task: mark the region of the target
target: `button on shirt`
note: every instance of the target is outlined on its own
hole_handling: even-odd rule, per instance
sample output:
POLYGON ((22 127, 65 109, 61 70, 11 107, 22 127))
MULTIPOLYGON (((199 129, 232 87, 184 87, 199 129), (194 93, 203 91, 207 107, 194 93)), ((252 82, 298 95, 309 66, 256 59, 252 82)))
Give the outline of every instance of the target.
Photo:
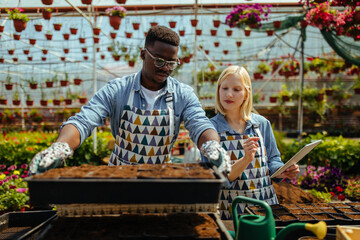
MULTIPOLYGON (((63 123, 62 127, 68 124, 73 124, 79 130, 81 138, 81 144, 87 137, 91 136, 92 131, 95 127, 102 126, 105 118, 109 117, 110 121, 112 134, 115 138, 119 131, 118 130, 123 109, 123 106, 127 104, 131 90, 134 89, 135 91, 133 103, 135 107, 145 110, 147 103, 141 91, 140 76, 141 78, 141 72, 112 80, 102 87, 86 105, 82 107, 80 112, 63 123)), ((189 135, 193 142, 197 143, 200 136, 207 129, 215 129, 211 122, 206 116, 198 99, 191 87, 178 81, 178 80, 168 76, 165 89, 154 103, 154 109, 166 109, 167 107, 165 100, 167 91, 173 94, 173 98, 175 118, 175 135, 178 136, 181 122, 184 121, 184 127, 189 131, 189 135)))

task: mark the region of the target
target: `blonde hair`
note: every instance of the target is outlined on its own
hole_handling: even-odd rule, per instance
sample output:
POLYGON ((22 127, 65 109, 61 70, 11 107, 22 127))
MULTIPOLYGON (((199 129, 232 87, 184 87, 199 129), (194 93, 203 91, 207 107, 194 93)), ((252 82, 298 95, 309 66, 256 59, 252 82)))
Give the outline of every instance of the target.
POLYGON ((226 116, 225 110, 221 104, 220 102, 219 91, 221 85, 224 81, 226 79, 231 75, 239 76, 238 77, 241 83, 244 87, 246 92, 246 98, 241 106, 240 111, 241 115, 242 115, 244 120, 246 121, 251 119, 252 101, 252 91, 251 80, 249 75, 245 68, 244 68, 240 66, 234 66, 236 65, 228 67, 220 74, 218 81, 217 82, 217 89, 215 99, 215 112, 217 113, 219 112, 225 116, 226 116))

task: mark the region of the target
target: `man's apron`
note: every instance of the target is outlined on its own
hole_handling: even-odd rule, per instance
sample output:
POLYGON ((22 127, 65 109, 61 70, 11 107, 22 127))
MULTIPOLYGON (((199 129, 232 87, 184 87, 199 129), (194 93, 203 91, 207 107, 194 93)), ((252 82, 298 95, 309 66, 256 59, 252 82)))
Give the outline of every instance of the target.
POLYGON ((112 153, 110 157, 109 165, 130 165, 147 163, 148 164, 162 164, 170 161, 170 153, 172 144, 175 140, 174 130, 174 120, 173 99, 172 94, 168 92, 166 98, 167 109, 147 110, 142 110, 134 106, 133 107, 134 94, 135 90, 132 90, 129 97, 128 103, 123 108, 119 129, 119 133, 116 137, 115 145, 112 153))
MULTIPOLYGON (((252 125, 256 136, 260 137, 259 148, 255 155, 254 159, 243 172, 240 177, 237 178, 230 189, 224 187, 221 191, 219 205, 220 203, 220 215, 222 220, 232 220, 232 215, 231 210, 232 200, 237 196, 244 196, 266 201, 269 205, 278 204, 278 202, 273 185, 272 185, 269 173, 266 152, 263 138, 259 129, 258 125, 252 125)), ((220 134, 220 140, 223 148, 228 151, 231 160, 231 164, 233 164, 245 155, 243 148, 243 144, 245 140, 244 135, 238 134, 232 135, 226 132, 220 134)), ((245 203, 240 203, 237 207, 238 215, 242 214, 247 204, 245 203)))

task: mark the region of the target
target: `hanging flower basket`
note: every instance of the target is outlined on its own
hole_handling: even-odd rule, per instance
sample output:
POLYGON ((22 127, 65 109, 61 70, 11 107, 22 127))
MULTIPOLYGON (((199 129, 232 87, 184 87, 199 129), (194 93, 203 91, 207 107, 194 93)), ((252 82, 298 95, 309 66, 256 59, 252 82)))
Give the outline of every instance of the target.
POLYGON ((217 28, 220 26, 221 21, 219 20, 213 20, 213 25, 216 29, 217 28))
POLYGON ((259 80, 257 79, 262 79, 263 77, 261 73, 254 73, 253 76, 254 74, 254 79, 259 80))
POLYGON ((236 41, 236 45, 237 47, 241 47, 242 43, 241 41, 236 41))
POLYGON ((135 65, 135 61, 131 60, 129 60, 128 63, 129 67, 134 67, 135 65))
POLYGON ((217 34, 217 30, 216 29, 212 29, 210 30, 211 36, 216 36, 217 34))
POLYGON ((132 38, 132 33, 130 32, 125 32, 126 38, 132 38))
POLYGON ((26 105, 29 106, 33 106, 34 101, 32 100, 26 100, 26 105))
POLYGON ((82 4, 90 5, 92 2, 92 0, 81 0, 82 4))
POLYGON ((269 99, 270 103, 276 103, 278 98, 277 96, 270 96, 269 99))
POLYGON ((109 22, 112 27, 116 30, 118 30, 120 26, 121 22, 121 18, 117 16, 110 16, 109 18, 109 22))
POLYGON ((111 38, 114 39, 116 38, 117 34, 116 32, 111 32, 110 35, 111 38))
POLYGON ((53 26, 55 31, 60 31, 62 26, 62 24, 56 23, 54 23, 53 26))
POLYGON ((71 105, 72 103, 72 99, 64 99, 65 105, 71 105))
POLYGON ((183 59, 184 62, 186 63, 190 63, 191 57, 189 56, 185 56, 183 59))
POLYGON ((48 100, 40 100, 40 105, 43 106, 47 106, 48 104, 48 100))
POLYGON ((12 100, 13 105, 15 106, 19 106, 21 104, 21 100, 12 100))
POLYGON ((53 4, 53 0, 41 0, 44 5, 52 5, 53 4))
POLYGON ((268 37, 269 36, 273 36, 274 32, 275 31, 271 29, 266 31, 268 37))
POLYGON ((34 26, 36 31, 39 32, 43 31, 42 30, 43 25, 39 24, 35 24, 34 26))
POLYGON ((69 48, 64 48, 63 50, 65 54, 68 54, 69 52, 69 48))
POLYGON ((132 24, 134 30, 139 30, 140 24, 140 23, 135 22, 133 23, 132 24))
POLYGON ((93 28, 93 34, 96 35, 100 35, 101 29, 99 28, 93 28))
POLYGON ((99 37, 94 37, 93 40, 94 43, 99 43, 100 39, 99 37))
POLYGON ((45 82, 47 88, 52 88, 54 84, 54 82, 47 81, 49 82, 45 82))
POLYGON ((290 100, 290 97, 286 95, 282 95, 281 97, 282 97, 283 102, 286 102, 290 100))
POLYGON ((68 33, 64 33, 63 36, 64 40, 69 40, 70 36, 70 34, 68 33))
POLYGON ((31 56, 29 56, 27 57, 28 61, 32 61, 33 57, 31 56))
POLYGON ((45 36, 48 41, 52 40, 53 36, 52 34, 45 34, 45 36))
POLYGON ((29 85, 30 89, 37 89, 37 83, 30 83, 29 85))
POLYGON ((29 39, 29 43, 32 45, 35 45, 36 43, 36 39, 29 39))
POLYGON ((76 85, 80 85, 82 81, 83 80, 79 78, 75 78, 74 81, 75 86, 76 85))
POLYGON ((282 21, 274 21, 273 24, 274 28, 280 28, 282 24, 282 21))
POLYGON ((67 80, 60 80, 60 86, 62 87, 66 87, 67 86, 69 81, 67 80))
POLYGON ((9 49, 8 52, 9 55, 13 55, 15 50, 13 49, 9 49))
POLYGON ((80 97, 78 98, 80 103, 83 104, 85 104, 87 102, 87 98, 85 97, 80 97))
POLYGON ((13 21, 15 30, 17 31, 15 32, 21 32, 26 29, 27 22, 23 22, 22 20, 14 19, 13 21))
POLYGON ((176 27, 176 23, 178 23, 174 21, 170 21, 169 24, 170 28, 175 28, 176 27))
POLYGON ((14 40, 20 40, 21 35, 19 34, 13 34, 14 40))
POLYGON ((217 47, 219 47, 220 43, 221 42, 214 42, 214 46, 217 47))
POLYGON ((156 22, 150 22, 151 27, 157 26, 159 24, 156 22))
POLYGON ((4 26, 0 26, 0 32, 3 32, 4 30, 4 26))
POLYGON ((251 30, 249 29, 244 29, 244 32, 245 36, 248 36, 246 37, 250 36, 251 32, 251 30))
POLYGON ((245 25, 257 24, 259 28, 260 27, 262 26, 261 21, 264 20, 268 20, 268 14, 270 13, 270 9, 272 6, 267 4, 261 5, 257 3, 250 5, 245 4, 239 5, 238 5, 232 9, 232 11, 226 17, 225 23, 232 27, 238 26, 245 25))
POLYGON ((196 35, 198 36, 202 35, 202 30, 200 29, 196 29, 196 35))
POLYGON ((181 36, 185 36, 185 30, 179 30, 179 35, 181 36))
POLYGON ((72 35, 76 35, 78 30, 77 28, 70 28, 70 32, 72 35))
POLYGON ((46 20, 50 20, 52 15, 52 12, 51 12, 44 10, 42 13, 44 19, 46 20))
POLYGON ((196 19, 192 19, 190 20, 191 22, 192 27, 196 27, 198 23, 198 20, 196 19))
POLYGON ((7 90, 12 90, 13 88, 13 84, 11 83, 9 84, 5 84, 6 91, 7 90))
POLYGON ((55 106, 59 106, 61 102, 61 100, 55 99, 53 99, 53 105, 55 106))
POLYGON ((86 38, 79 38, 79 42, 82 44, 84 44, 86 40, 84 39, 86 38))
POLYGON ((7 105, 7 100, 5 99, 0 99, 0 105, 7 105))

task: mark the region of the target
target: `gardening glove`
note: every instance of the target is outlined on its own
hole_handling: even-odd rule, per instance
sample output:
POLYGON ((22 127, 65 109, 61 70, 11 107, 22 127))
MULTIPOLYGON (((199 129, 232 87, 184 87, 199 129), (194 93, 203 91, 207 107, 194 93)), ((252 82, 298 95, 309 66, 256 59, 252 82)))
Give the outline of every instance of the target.
POLYGON ((55 142, 48 148, 36 154, 35 156, 30 163, 29 171, 31 175, 34 174, 38 174, 46 171, 53 168, 60 166, 63 161, 64 160, 69 157, 73 155, 73 150, 69 147, 68 143, 60 142, 55 142))
POLYGON ((200 150, 203 155, 213 164, 218 167, 218 168, 220 172, 224 172, 226 174, 230 172, 231 170, 231 165, 230 158, 226 150, 222 148, 220 144, 216 141, 215 140, 211 140, 206 142, 202 145, 200 150))

